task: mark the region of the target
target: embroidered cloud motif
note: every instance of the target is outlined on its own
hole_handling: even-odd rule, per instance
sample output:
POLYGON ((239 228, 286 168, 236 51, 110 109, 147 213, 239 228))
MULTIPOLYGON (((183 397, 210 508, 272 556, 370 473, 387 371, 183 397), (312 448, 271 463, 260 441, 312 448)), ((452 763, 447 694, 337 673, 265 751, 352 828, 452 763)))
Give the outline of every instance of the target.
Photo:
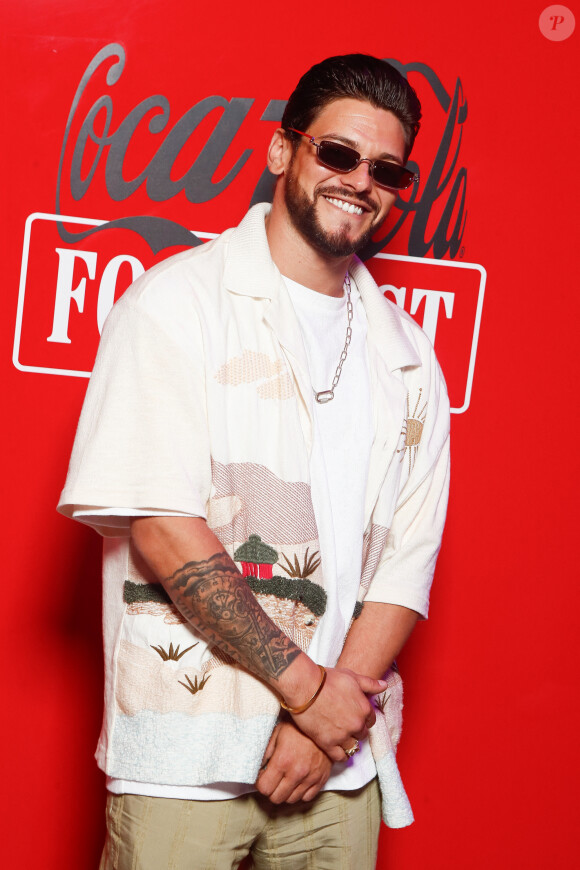
POLYGON ((216 373, 216 381, 223 385, 239 386, 245 383, 262 382, 257 385, 258 396, 264 399, 288 399, 293 395, 294 389, 292 380, 281 358, 274 361, 265 353, 244 349, 242 355, 231 358, 216 373))

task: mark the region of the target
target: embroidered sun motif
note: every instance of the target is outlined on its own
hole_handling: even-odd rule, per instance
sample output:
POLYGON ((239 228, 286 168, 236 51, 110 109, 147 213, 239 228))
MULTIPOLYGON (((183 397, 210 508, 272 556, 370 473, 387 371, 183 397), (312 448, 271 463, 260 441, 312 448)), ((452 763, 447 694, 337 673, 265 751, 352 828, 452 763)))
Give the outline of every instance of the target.
POLYGON ((420 388, 418 394, 417 400, 412 414, 410 413, 409 396, 408 392, 406 401, 407 407, 407 417, 400 434, 405 436, 405 440, 404 447, 396 451, 401 454, 400 458, 402 462, 408 450, 409 468, 410 474, 415 461, 418 449, 421 440, 428 402, 426 401, 420 411, 418 412, 422 394, 422 388, 420 388))

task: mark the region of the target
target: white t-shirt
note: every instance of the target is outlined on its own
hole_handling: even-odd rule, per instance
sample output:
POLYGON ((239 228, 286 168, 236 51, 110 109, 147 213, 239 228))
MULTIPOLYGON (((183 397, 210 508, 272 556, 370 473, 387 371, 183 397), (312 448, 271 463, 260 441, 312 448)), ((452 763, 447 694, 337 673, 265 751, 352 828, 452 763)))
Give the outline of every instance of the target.
MULTIPOLYGON (((362 558, 364 500, 373 432, 369 374, 366 347, 367 324, 365 312, 356 286, 351 280, 351 299, 353 307, 352 338, 333 400, 324 404, 314 403, 314 437, 310 461, 311 489, 327 589, 327 609, 318 626, 308 651, 311 658, 319 664, 334 666, 355 607, 360 578, 362 558)), ((346 293, 340 298, 326 296, 284 277, 302 333, 314 392, 330 389, 346 339, 347 313, 346 293)), ((133 793, 164 797, 199 800, 230 799, 253 790, 252 784, 222 783, 196 787, 164 785, 127 781, 108 777, 107 788, 114 793, 133 793)), ((335 764, 324 790, 351 790, 360 788, 375 776, 376 769, 367 741, 362 741, 360 751, 351 759, 335 764)), ((125 516, 140 513, 134 510, 109 509, 97 512, 125 516)), ((74 516, 79 519, 86 512, 78 511, 74 516)))

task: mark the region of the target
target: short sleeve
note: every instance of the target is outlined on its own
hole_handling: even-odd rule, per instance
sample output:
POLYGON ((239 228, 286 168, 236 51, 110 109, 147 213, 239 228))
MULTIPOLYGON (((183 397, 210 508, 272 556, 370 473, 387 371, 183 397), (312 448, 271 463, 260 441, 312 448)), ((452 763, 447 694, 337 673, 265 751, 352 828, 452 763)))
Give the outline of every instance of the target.
POLYGON ((438 459, 428 475, 407 500, 395 512, 392 525, 376 572, 365 599, 369 601, 398 604, 416 611, 424 618, 428 616, 429 594, 441 541, 446 514, 449 484, 449 438, 447 438, 438 459))
MULTIPOLYGON (((162 319, 123 297, 113 309, 106 322, 78 426, 66 483, 58 507, 61 513, 71 517, 75 510, 107 509, 116 508, 180 512, 205 517, 211 482, 211 469, 206 407, 201 331, 189 307, 186 340, 182 321, 178 324, 179 341, 169 335, 170 319, 165 315, 162 319)), ((102 516, 97 530, 107 535, 102 516)), ((112 523, 109 534, 120 534, 112 523)))
MULTIPOLYGON (((383 551, 365 599, 369 601, 397 604, 413 609, 426 618, 428 614, 429 595, 441 542, 447 509, 450 467, 449 402, 443 375, 431 348, 428 368, 430 372, 429 387, 422 401, 427 409, 420 444, 415 455, 413 447, 409 458, 406 451, 401 452, 402 462, 413 461, 412 470, 399 494, 383 551)), ((425 384, 424 375, 418 375, 411 393, 417 395, 418 384, 425 384)))

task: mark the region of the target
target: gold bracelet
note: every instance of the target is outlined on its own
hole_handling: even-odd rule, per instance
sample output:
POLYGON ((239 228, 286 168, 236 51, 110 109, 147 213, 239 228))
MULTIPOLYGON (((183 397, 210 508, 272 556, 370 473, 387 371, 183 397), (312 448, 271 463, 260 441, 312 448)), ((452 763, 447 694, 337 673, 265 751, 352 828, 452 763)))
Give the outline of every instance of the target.
POLYGON ((326 670, 322 665, 318 665, 321 673, 321 681, 313 696, 304 704, 297 707, 289 707, 282 699, 280 702, 282 707, 293 715, 299 714, 304 712, 312 705, 319 695, 325 683, 327 674, 326 670))

